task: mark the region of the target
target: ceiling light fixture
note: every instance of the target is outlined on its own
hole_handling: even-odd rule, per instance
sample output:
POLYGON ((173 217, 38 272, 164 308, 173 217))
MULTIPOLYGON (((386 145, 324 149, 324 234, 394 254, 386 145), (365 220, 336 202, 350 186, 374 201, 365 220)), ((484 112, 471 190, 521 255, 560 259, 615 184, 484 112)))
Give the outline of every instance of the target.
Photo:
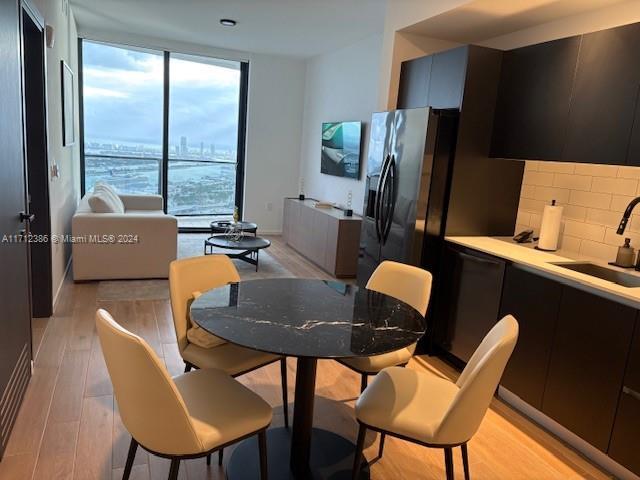
POLYGON ((225 18, 221 19, 220 20, 220 24, 224 26, 231 27, 236 26, 237 24, 236 20, 225 18))

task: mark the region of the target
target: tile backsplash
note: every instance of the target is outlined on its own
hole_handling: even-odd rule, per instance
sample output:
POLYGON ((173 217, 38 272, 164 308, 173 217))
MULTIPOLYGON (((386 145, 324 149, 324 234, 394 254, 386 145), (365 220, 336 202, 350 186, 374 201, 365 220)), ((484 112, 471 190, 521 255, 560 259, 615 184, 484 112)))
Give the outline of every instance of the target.
POLYGON ((626 206, 632 199, 640 194, 640 167, 635 167, 539 161, 526 161, 517 219, 516 233, 531 227, 538 235, 544 206, 555 199, 558 204, 563 206, 563 227, 561 231, 560 248, 608 261, 615 260, 617 247, 622 244, 625 237, 631 238, 631 243, 636 249, 640 248, 640 205, 632 217, 623 236, 616 235, 616 230, 626 206))

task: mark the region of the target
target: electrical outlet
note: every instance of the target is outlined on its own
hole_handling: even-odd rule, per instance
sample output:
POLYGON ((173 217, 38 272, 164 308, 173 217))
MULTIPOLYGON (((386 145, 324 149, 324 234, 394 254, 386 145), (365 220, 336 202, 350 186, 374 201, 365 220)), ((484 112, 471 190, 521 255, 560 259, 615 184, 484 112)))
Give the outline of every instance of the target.
POLYGON ((267 202, 266 205, 266 209, 269 213, 270 212, 273 210, 273 203, 271 202, 267 202))

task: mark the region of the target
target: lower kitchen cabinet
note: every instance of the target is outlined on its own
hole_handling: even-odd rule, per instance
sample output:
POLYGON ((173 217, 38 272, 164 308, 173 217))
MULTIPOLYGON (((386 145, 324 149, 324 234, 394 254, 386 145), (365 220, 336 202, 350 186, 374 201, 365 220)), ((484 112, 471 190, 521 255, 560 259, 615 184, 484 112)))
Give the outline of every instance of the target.
POLYGON ((445 250, 445 258, 443 272, 443 287, 442 298, 438 300, 437 319, 437 345, 458 359, 467 362, 484 337, 496 322, 499 312, 505 261, 486 255, 449 246, 445 250))
POLYGON ((535 408, 541 409, 557 318, 562 292, 562 285, 555 281, 532 273, 516 265, 509 265, 506 269, 500 311, 500 317, 511 313, 519 322, 519 335, 517 344, 502 377, 501 385, 535 408))
POLYGON ((622 389, 625 367, 635 323, 636 310, 607 299, 565 285, 562 294, 541 411, 601 451, 607 452, 619 397, 622 389))
POLYGON ((634 338, 628 359, 622 392, 619 399, 618 408, 608 452, 609 456, 636 474, 640 476, 640 456, 638 452, 638 444, 640 437, 640 322, 636 326, 634 338))

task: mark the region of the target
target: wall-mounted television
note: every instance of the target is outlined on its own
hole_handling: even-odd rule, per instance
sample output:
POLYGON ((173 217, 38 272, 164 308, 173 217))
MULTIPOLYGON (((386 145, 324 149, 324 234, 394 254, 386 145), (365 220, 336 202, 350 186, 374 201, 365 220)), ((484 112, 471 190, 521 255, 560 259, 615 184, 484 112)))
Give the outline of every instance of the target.
POLYGON ((349 178, 358 179, 360 171, 361 138, 362 122, 327 122, 322 124, 321 169, 321 173, 349 178))

